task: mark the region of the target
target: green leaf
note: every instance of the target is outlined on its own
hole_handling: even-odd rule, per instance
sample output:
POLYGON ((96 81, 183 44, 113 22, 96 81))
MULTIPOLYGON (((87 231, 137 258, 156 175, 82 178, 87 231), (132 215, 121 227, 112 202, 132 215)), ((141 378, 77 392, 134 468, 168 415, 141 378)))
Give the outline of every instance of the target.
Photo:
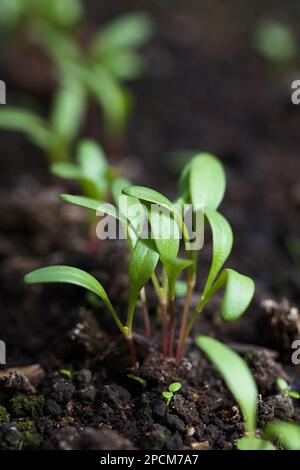
POLYGON ((85 177, 89 179, 97 181, 98 178, 103 178, 108 168, 107 160, 104 151, 98 143, 91 139, 84 139, 80 141, 78 147, 77 160, 82 171, 85 177))
POLYGON ((165 268, 167 277, 168 279, 169 287, 170 291, 174 294, 175 290, 175 287, 177 278, 181 272, 182 271, 187 268, 193 265, 194 263, 192 260, 176 258, 174 258, 167 256, 161 256, 161 260, 165 268))
POLYGON ((61 200, 93 210, 98 211, 99 208, 101 204, 101 201, 98 201, 94 199, 82 196, 75 196, 66 194, 62 194, 59 196, 61 200))
POLYGON ((177 196, 179 200, 183 200, 184 202, 189 203, 190 201, 190 183, 189 185, 190 180, 190 176, 191 164, 192 160, 191 159, 184 167, 181 173, 179 180, 178 187, 177 196))
POLYGON ((128 187, 131 183, 126 179, 121 177, 117 177, 112 183, 112 187, 111 188, 114 201, 118 208, 121 214, 127 221, 125 228, 127 234, 129 239, 129 244, 132 248, 134 246, 139 235, 141 235, 141 231, 146 215, 141 204, 139 200, 133 197, 127 196, 123 193, 123 189, 128 187))
POLYGON ((78 134, 80 127, 82 123, 85 111, 87 97, 83 86, 78 80, 70 77, 64 79, 54 97, 54 101, 50 121, 51 128, 58 135, 59 135, 69 146, 78 134))
POLYGON ((255 450, 259 451, 276 450, 276 448, 271 442, 264 440, 263 439, 251 436, 241 437, 237 442, 237 446, 238 450, 244 450, 248 451, 255 450))
POLYGON ((131 96, 127 90, 120 84, 118 80, 103 67, 99 63, 90 68, 86 77, 87 85, 99 103, 102 108, 103 113, 107 130, 112 134, 119 134, 123 132, 131 110, 131 96))
POLYGON ((150 188, 139 186, 131 186, 123 189, 123 194, 134 197, 145 203, 156 204, 161 206, 167 209, 171 212, 174 212, 174 208, 173 205, 167 198, 157 191, 150 188))
POLYGON ((144 240, 139 238, 136 243, 132 252, 129 265, 129 278, 130 282, 129 293, 129 315, 132 316, 136 303, 138 297, 142 289, 151 277, 154 272, 158 262, 159 256, 152 241, 150 240, 144 240))
POLYGON ((197 336, 196 341, 197 345, 203 350, 213 364, 218 370, 222 376, 227 386, 235 398, 241 409, 246 423, 248 432, 251 433, 255 432, 256 426, 256 410, 258 394, 256 384, 249 368, 245 361, 242 358, 229 348, 216 340, 206 336, 197 336))
POLYGON ((178 382, 177 382, 170 384, 169 387, 168 386, 170 392, 174 393, 180 390, 182 386, 182 384, 178 382))
POLYGON ((142 57, 138 54, 122 50, 118 50, 113 53, 107 54, 102 58, 102 63, 117 79, 122 80, 131 80, 141 76, 145 68, 145 63, 142 57))
POLYGON ((213 245, 212 262, 207 280, 205 286, 203 295, 205 296, 211 287, 222 267, 229 256, 232 248, 233 242, 233 237, 232 230, 228 222, 221 214, 214 210, 206 207, 205 211, 205 215, 210 225, 212 232, 213 245))
POLYGON ((92 52, 97 55, 107 53, 117 49, 130 49, 139 47, 149 40, 153 32, 153 23, 149 17, 142 13, 132 13, 120 17, 109 23, 106 27, 102 28, 101 32, 97 35, 95 37, 92 44, 92 52))
POLYGON ((82 173, 81 184, 84 190, 84 193, 89 197, 103 199, 105 198, 108 190, 108 181, 107 176, 108 166, 105 154, 100 146, 94 141, 90 139, 84 139, 78 144, 77 156, 77 160, 82 173))
POLYGON ((84 288, 100 297, 112 315, 116 323, 122 332, 124 328, 119 319, 102 285, 92 276, 88 273, 78 268, 67 266, 60 265, 56 266, 51 266, 35 270, 28 274, 24 278, 25 282, 29 284, 46 283, 67 283, 79 286, 84 288))
POLYGON ((117 219, 122 222, 126 222, 126 219, 120 213, 116 207, 109 203, 107 203, 90 198, 82 196, 76 196, 72 195, 62 194, 59 198, 64 201, 96 211, 97 215, 101 213, 108 215, 117 219))
POLYGON ((173 397, 173 393, 168 391, 163 391, 162 394, 162 396, 168 400, 169 400, 173 397))
MULTIPOLYGON (((130 187, 130 181, 122 177, 117 177, 119 178, 114 179, 112 183, 112 188, 111 186, 112 194, 113 198, 116 205, 119 206, 119 198, 123 195, 124 197, 123 190, 123 189, 128 187, 129 185, 130 187)), ((135 201, 137 200, 135 199, 134 199, 135 201)))
POLYGON ((288 391, 289 386, 288 385, 288 384, 285 379, 281 378, 283 377, 278 377, 280 378, 277 378, 276 383, 277 387, 281 390, 284 391, 288 391))
POLYGON ((76 180, 80 180, 82 177, 82 172, 79 167, 73 164, 69 163, 62 162, 58 162, 51 165, 50 168, 51 173, 55 175, 56 176, 66 179, 76 180))
POLYGON ((296 399, 300 399, 300 393, 299 393, 295 391, 289 391, 288 394, 289 397, 296 399))
POLYGON ((223 167, 219 160, 211 154, 201 153, 192 159, 189 173, 190 181, 190 190, 191 200, 195 210, 207 208, 217 209, 223 198, 226 186, 226 179, 223 167))
POLYGON ((212 287, 207 293, 206 298, 207 301, 217 292, 223 287, 225 286, 225 293, 221 305, 221 316, 226 321, 233 321, 240 317, 248 307, 253 297, 255 289, 254 283, 252 279, 231 269, 224 269, 212 287))
POLYGON ((265 431, 265 438, 269 439, 274 438, 278 440, 286 450, 300 450, 300 426, 294 423, 284 422, 280 421, 276 421, 266 426, 265 431))
POLYGON ((173 205, 165 196, 154 190, 149 188, 138 186, 131 186, 122 190, 125 195, 135 197, 145 204, 148 210, 148 218, 152 231, 152 237, 161 256, 165 258, 176 258, 179 250, 180 235, 178 226, 173 216, 175 209, 173 205))
POLYGON ((46 122, 33 112, 15 107, 9 107, 5 106, 5 109, 0 109, 0 128, 22 132, 38 145, 46 151, 48 151, 54 137, 52 133, 48 128, 46 122))
POLYGON ((63 368, 61 368, 60 370, 59 368, 59 373, 63 376, 70 379, 71 380, 75 379, 74 378, 74 372, 71 371, 71 370, 63 368))
POLYGON ((180 236, 177 224, 171 214, 162 207, 162 211, 158 210, 156 212, 152 210, 151 212, 150 221, 149 218, 149 211, 147 216, 151 226, 151 236, 154 241, 162 260, 165 260, 176 259, 179 249, 180 240, 180 236))

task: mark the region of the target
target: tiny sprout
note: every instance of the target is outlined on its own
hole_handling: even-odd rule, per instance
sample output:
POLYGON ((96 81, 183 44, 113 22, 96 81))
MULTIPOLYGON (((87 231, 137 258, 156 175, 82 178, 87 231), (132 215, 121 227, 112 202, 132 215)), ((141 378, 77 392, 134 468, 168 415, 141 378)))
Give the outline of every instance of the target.
POLYGON ((62 369, 59 369, 60 376, 61 375, 65 377, 71 379, 69 380, 73 380, 74 376, 74 374, 71 370, 64 368, 60 368, 62 369))
POLYGON ((166 405, 169 406, 169 404, 174 395, 174 393, 179 391, 181 389, 182 385, 181 383, 177 382, 170 384, 168 388, 168 391, 164 391, 163 390, 162 395, 166 400, 166 405))
POLYGON ((276 379, 276 384, 279 390, 280 390, 286 395, 292 398, 296 399, 300 399, 300 393, 296 392, 297 391, 290 390, 290 388, 286 380, 281 377, 280 377, 276 379))
POLYGON ((127 376, 128 378, 133 380, 139 383, 143 388, 144 389, 146 389, 147 385, 148 385, 146 380, 138 376, 131 374, 127 374, 127 376))

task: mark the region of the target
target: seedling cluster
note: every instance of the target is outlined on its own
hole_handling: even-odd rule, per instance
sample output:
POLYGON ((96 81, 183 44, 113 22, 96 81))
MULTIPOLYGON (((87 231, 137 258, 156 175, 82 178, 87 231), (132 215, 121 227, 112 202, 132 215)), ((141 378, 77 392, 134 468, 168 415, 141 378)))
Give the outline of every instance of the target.
POLYGON ((128 344, 132 366, 137 365, 133 338, 134 317, 138 299, 142 300, 147 337, 151 339, 151 331, 145 286, 151 282, 157 297, 161 318, 161 342, 163 355, 180 360, 184 352, 186 340, 192 329, 196 320, 212 297, 224 287, 225 291, 221 305, 221 316, 226 321, 236 320, 246 310, 254 294, 254 283, 250 278, 228 268, 222 269, 231 251, 233 243, 233 235, 229 223, 217 210, 224 194, 226 183, 223 167, 217 158, 209 154, 198 154, 185 166, 180 179, 176 204, 158 192, 148 188, 130 185, 129 181, 119 178, 112 182, 112 190, 115 206, 103 204, 98 200, 81 196, 61 195, 62 200, 97 211, 116 217, 123 226, 126 233, 130 252, 129 276, 129 295, 127 315, 125 323, 111 303, 102 285, 91 275, 77 268, 69 266, 52 266, 36 270, 25 277, 26 283, 40 283, 61 282, 74 284, 85 288, 101 298, 128 344), (200 210, 205 215, 205 224, 211 228, 213 245, 211 266, 201 294, 195 308, 191 312, 191 302, 198 273, 198 260, 200 248, 190 249, 191 245, 185 224, 177 208, 186 204, 191 204, 195 217, 200 210), (128 211, 123 210, 134 204, 143 206, 145 210, 145 218, 151 228, 151 235, 146 239, 139 235, 135 221, 128 219, 128 211), (182 271, 185 271, 186 296, 181 314, 176 309, 176 284, 182 271), (150 209, 153 204, 162 209, 155 218, 151 217, 150 209), (183 242, 180 247, 179 230, 183 235, 183 242), (180 248, 185 257, 179 256, 180 248), (169 232, 166 228, 171 226, 173 230, 169 232))
POLYGON ((34 41, 34 45, 43 50, 49 58, 49 67, 53 67, 58 86, 53 99, 49 116, 45 118, 37 111, 11 106, 0 109, 0 127, 22 132, 48 155, 50 162, 70 160, 72 146, 80 131, 81 125, 85 120, 90 98, 100 106, 107 136, 117 138, 122 136, 133 106, 133 97, 125 83, 139 77, 145 69, 145 62, 137 50, 152 37, 153 27, 151 19, 143 13, 131 13, 118 18, 102 28, 94 34, 89 42, 82 47, 79 38, 83 31, 83 4, 78 0, 52 0, 48 2, 41 0, 30 2, 22 0, 2 0, 0 22, 3 17, 6 28, 6 36, 14 38, 13 43, 34 41))

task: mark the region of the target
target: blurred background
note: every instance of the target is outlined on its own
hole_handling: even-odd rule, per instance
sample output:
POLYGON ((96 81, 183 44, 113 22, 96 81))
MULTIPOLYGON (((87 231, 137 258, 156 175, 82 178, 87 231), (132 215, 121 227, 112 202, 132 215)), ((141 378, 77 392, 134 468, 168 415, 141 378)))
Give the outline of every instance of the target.
MULTIPOLYGON (((216 154, 225 166, 228 183, 222 210, 233 226, 235 243, 230 265, 255 278, 257 285, 257 306, 263 298, 271 297, 277 300, 287 296, 292 303, 299 301, 300 237, 299 215, 300 205, 300 138, 300 107, 291 103, 291 82, 300 78, 300 5, 298 1, 244 0, 165 0, 55 1, 51 2, 12 0, 0 0, 1 49, 0 54, 0 79, 5 81, 7 89, 7 104, 0 107, 0 281, 1 287, 0 312, 0 337, 6 337, 16 357, 31 353, 32 346, 22 344, 22 338, 33 331, 36 336, 33 350, 43 347, 39 334, 43 328, 42 316, 21 318, 32 300, 22 284, 22 275, 33 267, 62 259, 62 252, 69 253, 67 259, 84 251, 81 213, 58 202, 57 195, 70 189, 79 192, 77 186, 48 170, 53 161, 74 161, 77 143, 83 138, 92 139, 102 145, 110 166, 134 183, 153 187, 171 197, 175 197, 178 175, 191 154, 204 151, 216 154), (70 90, 75 90, 71 103, 66 96, 70 90)), ((48 324, 49 330, 55 323, 55 314, 48 324)))

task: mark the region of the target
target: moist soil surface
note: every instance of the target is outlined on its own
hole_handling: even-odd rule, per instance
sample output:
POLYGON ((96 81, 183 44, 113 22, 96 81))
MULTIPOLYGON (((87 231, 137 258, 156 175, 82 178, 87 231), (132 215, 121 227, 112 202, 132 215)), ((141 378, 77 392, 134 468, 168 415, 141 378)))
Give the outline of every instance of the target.
MULTIPOLYGON (((24 286, 23 275, 33 269, 50 264, 69 264, 89 271, 103 283, 121 316, 126 309, 128 286, 126 271, 128 252, 121 242, 101 242, 96 254, 89 251, 86 211, 58 202, 60 192, 77 192, 78 188, 52 178, 44 155, 20 135, 2 132, 0 143, 1 218, 0 223, 0 338, 7 343, 7 365, 0 370, 0 449, 232 449, 244 430, 240 412, 220 377, 190 338, 185 357, 179 364, 160 355, 160 323, 152 293, 148 292, 153 334, 151 345, 144 337, 141 311, 136 314, 136 342, 139 369, 130 370, 126 347, 105 310, 79 288, 68 286, 24 286), (167 407, 161 393, 173 381, 181 381, 182 387, 167 407)), ((299 297, 299 257, 289 242, 299 235, 299 145, 300 112, 290 101, 289 78, 294 70, 277 70, 253 50, 251 39, 257 19, 268 16, 270 2, 226 2, 189 0, 161 6, 161 2, 113 1, 106 5, 88 1, 90 23, 104 22, 116 14, 143 7, 152 14, 157 24, 157 34, 144 51, 150 67, 146 77, 130 85, 136 96, 136 112, 129 126, 127 139, 121 142, 109 142, 102 137, 101 117, 93 107, 82 132, 103 142, 112 164, 135 183, 149 185, 171 197, 175 195, 177 177, 182 165, 172 152, 186 149, 215 152, 225 165, 228 183, 222 211, 233 226, 235 243, 228 265, 253 277, 256 283, 255 299, 246 314, 234 324, 223 324, 219 316, 219 298, 213 300, 195 326, 194 334, 209 334, 228 344, 247 359, 259 386, 258 429, 275 418, 300 422, 300 403, 278 392, 275 382, 278 377, 286 378, 294 390, 300 390, 300 367, 291 364, 292 342, 300 336, 299 297)), ((12 101, 29 90, 14 78, 18 75, 17 65, 0 63, 12 101)), ((40 85, 34 100, 46 115, 50 103, 52 87, 40 85)), ((210 236, 201 255, 201 269, 197 287, 199 292, 209 268, 210 236)), ((297 25, 297 15, 290 4, 286 20, 297 25)), ((180 299, 175 307, 180 314, 180 299)))

